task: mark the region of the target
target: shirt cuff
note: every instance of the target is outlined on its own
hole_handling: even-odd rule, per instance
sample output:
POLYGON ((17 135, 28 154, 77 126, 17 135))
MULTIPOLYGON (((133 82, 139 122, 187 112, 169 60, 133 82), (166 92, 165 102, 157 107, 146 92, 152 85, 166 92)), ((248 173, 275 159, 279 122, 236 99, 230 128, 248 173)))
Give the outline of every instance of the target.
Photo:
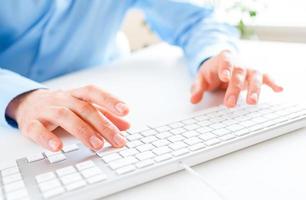
POLYGON ((238 52, 238 48, 234 45, 230 44, 218 44, 206 48, 196 54, 196 55, 189 63, 192 75, 196 75, 199 69, 204 62, 210 58, 219 54, 221 51, 228 50, 231 52, 236 53, 238 52))
POLYGON ((10 126, 17 127, 17 123, 6 115, 6 110, 9 103, 16 97, 27 92, 32 91, 38 89, 46 88, 46 86, 21 76, 17 74, 12 73, 8 73, 4 75, 1 75, 1 81, 0 90, 2 94, 1 93, 0 106, 0 125, 5 127, 10 126))

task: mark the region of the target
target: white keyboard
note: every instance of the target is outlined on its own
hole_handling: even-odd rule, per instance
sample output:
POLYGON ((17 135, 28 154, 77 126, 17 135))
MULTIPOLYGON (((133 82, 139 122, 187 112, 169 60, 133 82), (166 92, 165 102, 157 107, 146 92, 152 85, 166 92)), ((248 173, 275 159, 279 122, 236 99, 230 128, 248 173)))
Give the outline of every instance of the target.
POLYGON ((46 152, 40 153, 16 160, 16 164, 0 170, 0 200, 31 199, 93 199, 106 196, 111 194, 172 173, 182 169, 181 162, 188 166, 192 166, 220 156, 278 136, 306 126, 306 106, 291 104, 274 104, 262 103, 256 106, 240 105, 233 109, 228 109, 223 106, 216 107, 196 113, 184 119, 139 131, 127 131, 126 136, 128 141, 125 148, 115 149, 109 146, 98 152, 94 152, 79 144, 65 146, 61 152, 46 152))

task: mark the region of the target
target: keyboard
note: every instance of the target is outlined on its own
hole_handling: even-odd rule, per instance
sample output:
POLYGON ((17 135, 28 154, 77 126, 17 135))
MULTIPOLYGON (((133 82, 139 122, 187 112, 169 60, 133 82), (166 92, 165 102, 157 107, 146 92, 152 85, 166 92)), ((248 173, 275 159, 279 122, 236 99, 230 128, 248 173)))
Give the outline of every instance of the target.
POLYGON ((251 106, 242 104, 232 109, 228 109, 223 106, 219 106, 191 114, 187 117, 167 123, 148 126, 144 130, 126 131, 127 145, 123 148, 113 148, 109 145, 97 152, 92 151, 81 144, 65 145, 60 152, 38 152, 33 155, 29 155, 19 159, 11 166, 0 168, 0 200, 31 199, 93 199, 100 198, 178 171, 183 169, 180 163, 190 166, 198 164, 223 155, 278 136, 306 126, 306 107, 300 104, 276 103, 260 103, 259 105, 251 106))

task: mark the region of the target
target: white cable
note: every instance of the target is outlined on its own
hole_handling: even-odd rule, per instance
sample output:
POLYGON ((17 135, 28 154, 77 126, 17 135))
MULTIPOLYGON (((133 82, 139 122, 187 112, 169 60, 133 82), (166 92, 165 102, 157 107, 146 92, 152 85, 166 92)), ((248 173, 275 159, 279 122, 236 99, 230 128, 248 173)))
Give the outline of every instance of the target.
POLYGON ((226 200, 226 198, 213 186, 206 181, 201 174, 200 174, 195 171, 190 167, 181 161, 179 162, 180 166, 181 166, 189 173, 193 176, 199 179, 206 187, 207 188, 211 191, 221 200, 226 200))

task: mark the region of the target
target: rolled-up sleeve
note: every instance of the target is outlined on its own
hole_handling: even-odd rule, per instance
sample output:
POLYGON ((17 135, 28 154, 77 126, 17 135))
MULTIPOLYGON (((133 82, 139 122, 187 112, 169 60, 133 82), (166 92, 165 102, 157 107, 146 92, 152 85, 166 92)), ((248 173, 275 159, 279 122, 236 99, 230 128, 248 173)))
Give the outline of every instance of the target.
POLYGON ((9 119, 6 115, 6 110, 9 103, 17 96, 30 91, 41 88, 46 88, 45 86, 41 84, 21 76, 19 74, 0 68, 0 91, 1 95, 0 102, 0 125, 3 126, 15 125, 13 121, 9 120, 9 119))
POLYGON ((233 27, 221 21, 217 18, 215 10, 212 6, 190 3, 192 1, 174 0, 139 0, 136 5, 143 10, 146 16, 146 19, 153 31, 154 31, 164 40, 171 44, 179 46, 183 49, 191 71, 195 75, 201 63, 205 60, 220 53, 223 50, 238 51, 237 45, 237 39, 239 38, 239 34, 235 27, 233 27))

